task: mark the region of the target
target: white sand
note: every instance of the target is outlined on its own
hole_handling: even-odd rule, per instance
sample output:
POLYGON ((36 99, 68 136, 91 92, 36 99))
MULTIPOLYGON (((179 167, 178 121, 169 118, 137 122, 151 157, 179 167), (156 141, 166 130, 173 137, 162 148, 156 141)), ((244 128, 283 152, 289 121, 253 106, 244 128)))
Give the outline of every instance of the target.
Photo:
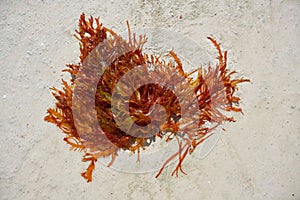
MULTIPOLYGON (((0 199, 190 199, 300 199, 300 63, 300 31, 299 27, 300 17, 300 4, 298 0, 274 1, 247 1, 224 0, 216 1, 166 1, 165 3, 137 0, 126 3, 120 1, 92 1, 88 3, 77 1, 17 1, 1 0, 0 5, 0 42, 1 80, 0 99, 1 103, 0 136, 0 199), (46 110, 54 102, 48 87, 60 85, 61 71, 66 63, 77 62, 78 44, 72 35, 77 27, 78 16, 84 11, 87 15, 102 16, 103 23, 117 31, 125 31, 125 20, 128 19, 133 27, 156 27, 168 28, 182 33, 208 48, 214 49, 205 37, 212 34, 229 52, 229 61, 242 75, 251 79, 252 84, 242 84, 238 93, 241 97, 245 115, 237 115, 237 122, 224 125, 227 130, 209 156, 202 160, 192 156, 185 161, 184 168, 189 175, 176 178, 169 175, 173 168, 168 168, 159 179, 154 179, 155 173, 138 174, 124 173, 110 169, 98 163, 95 170, 93 182, 88 184, 80 176, 80 172, 87 168, 87 163, 80 162, 82 153, 69 151, 69 146, 63 142, 63 134, 54 126, 43 121, 46 110)), ((211 54, 211 61, 215 61, 215 54, 211 54)))

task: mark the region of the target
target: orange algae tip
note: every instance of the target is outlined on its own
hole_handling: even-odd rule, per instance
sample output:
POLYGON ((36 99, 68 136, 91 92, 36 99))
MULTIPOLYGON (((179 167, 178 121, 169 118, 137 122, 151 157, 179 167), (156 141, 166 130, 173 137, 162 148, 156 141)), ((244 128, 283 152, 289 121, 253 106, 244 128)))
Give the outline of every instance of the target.
POLYGON ((169 52, 166 58, 156 55, 148 54, 143 52, 143 45, 147 42, 147 38, 144 34, 137 38, 131 31, 127 21, 128 35, 128 40, 123 38, 112 30, 102 25, 99 18, 86 18, 83 12, 79 20, 79 27, 74 36, 79 40, 80 56, 80 62, 76 64, 67 64, 63 71, 70 73, 71 77, 70 81, 62 80, 62 89, 50 88, 56 101, 55 106, 48 109, 44 120, 58 126, 65 135, 64 141, 69 144, 71 149, 85 152, 81 161, 89 163, 88 169, 80 175, 88 181, 92 182, 92 174, 98 158, 111 156, 111 161, 107 166, 112 166, 120 151, 126 151, 138 154, 139 160, 141 150, 145 151, 158 140, 169 142, 175 139, 178 144, 178 151, 171 153, 158 172, 156 178, 160 176, 166 166, 173 160, 177 160, 177 164, 171 175, 178 176, 178 172, 185 173, 182 168, 183 162, 188 155, 192 153, 198 146, 213 134, 215 129, 225 121, 234 122, 234 118, 225 114, 231 111, 236 112, 242 112, 242 108, 234 106, 239 104, 240 98, 234 95, 238 84, 249 81, 249 79, 239 78, 231 78, 235 71, 230 71, 227 67, 227 51, 223 52, 215 39, 208 37, 217 50, 218 56, 218 61, 215 67, 209 65, 205 69, 201 67, 191 72, 185 72, 180 58, 173 50, 169 52), (156 103, 164 108, 153 111, 156 103), (122 79, 126 76, 131 78, 126 83, 122 79), (190 76, 196 73, 196 79, 190 76), (178 88, 177 93, 173 92, 178 88), (168 88, 168 84, 172 86, 168 88))

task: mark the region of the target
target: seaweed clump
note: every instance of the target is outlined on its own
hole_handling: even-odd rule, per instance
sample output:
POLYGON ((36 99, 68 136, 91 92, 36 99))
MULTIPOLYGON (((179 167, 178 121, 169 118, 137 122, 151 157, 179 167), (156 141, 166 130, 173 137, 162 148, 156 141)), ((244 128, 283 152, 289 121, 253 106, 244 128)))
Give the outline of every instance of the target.
POLYGON ((79 40, 80 48, 80 60, 78 64, 67 64, 63 72, 70 72, 71 78, 69 82, 62 80, 63 89, 51 88, 56 103, 54 108, 48 108, 45 120, 58 126, 65 135, 64 141, 69 144, 72 150, 84 151, 83 162, 91 162, 86 170, 81 174, 88 182, 92 181, 92 174, 97 158, 111 156, 110 167, 118 155, 118 151, 123 150, 138 154, 138 160, 141 152, 158 139, 169 141, 175 138, 178 144, 178 151, 173 153, 163 164, 156 177, 160 175, 166 165, 176 158, 178 162, 172 174, 178 175, 179 171, 185 173, 182 169, 182 164, 186 156, 194 151, 199 144, 212 135, 214 129, 226 121, 235 122, 233 117, 224 115, 227 111, 242 112, 242 108, 236 107, 241 99, 234 95, 238 84, 250 80, 241 78, 233 79, 232 75, 237 71, 229 71, 227 67, 227 51, 222 52, 220 46, 212 37, 208 37, 218 51, 218 62, 215 67, 209 65, 205 70, 201 67, 187 74, 183 69, 182 63, 175 52, 171 51, 164 57, 156 55, 150 55, 143 52, 143 46, 147 41, 147 37, 132 35, 128 22, 128 40, 123 38, 110 29, 102 25, 97 17, 86 19, 84 13, 79 18, 79 28, 74 36, 79 40), (127 73, 131 77, 126 84, 119 84, 127 73), (165 108, 152 110, 157 105, 165 108), (197 72, 196 79, 190 76, 197 72), (147 80, 153 80, 149 84, 147 80), (189 99, 194 96, 193 101, 189 99))

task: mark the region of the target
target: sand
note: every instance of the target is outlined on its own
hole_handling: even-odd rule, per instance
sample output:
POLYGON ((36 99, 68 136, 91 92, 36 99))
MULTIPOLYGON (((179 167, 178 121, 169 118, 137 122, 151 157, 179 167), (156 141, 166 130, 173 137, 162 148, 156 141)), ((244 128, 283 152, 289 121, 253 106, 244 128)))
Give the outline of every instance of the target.
MULTIPOLYGON (((147 1, 137 0, 125 2, 119 0, 82 2, 77 0, 73 1, 15 1, 1 0, 0 5, 0 49, 1 71, 0 98, 1 104, 0 133, 0 199, 161 199, 300 199, 300 81, 300 31, 299 27, 300 15, 300 5, 298 0, 274 1, 243 1, 230 0, 210 1, 147 1), (242 84, 238 93, 242 100, 240 104, 245 115, 236 115, 237 122, 223 125, 227 129, 222 134, 217 144, 209 155, 203 159, 192 155, 184 162, 184 168, 188 175, 181 175, 177 178, 169 176, 174 166, 168 168, 158 179, 154 179, 156 172, 138 174, 121 172, 97 163, 93 183, 88 183, 79 175, 88 165, 80 161, 83 153, 69 151, 69 147, 63 140, 63 134, 53 125, 43 121, 47 108, 54 103, 49 88, 53 86, 60 87, 61 72, 65 64, 78 62, 78 43, 73 36, 81 12, 95 16, 101 16, 102 22, 117 32, 126 31, 125 20, 129 20, 132 27, 150 27, 163 28, 180 33, 194 41, 209 52, 211 62, 215 62, 215 50, 205 37, 212 34, 229 52, 229 64, 243 76, 251 79, 251 84, 242 84)), ((181 50, 190 55, 193 47, 181 50)))

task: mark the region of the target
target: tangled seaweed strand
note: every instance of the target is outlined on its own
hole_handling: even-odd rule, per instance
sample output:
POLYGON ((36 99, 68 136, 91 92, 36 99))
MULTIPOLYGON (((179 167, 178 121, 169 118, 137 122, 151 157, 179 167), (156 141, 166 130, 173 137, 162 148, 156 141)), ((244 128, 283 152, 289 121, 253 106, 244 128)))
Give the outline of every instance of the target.
POLYGON ((97 158, 111 156, 111 161, 108 166, 111 166, 118 155, 118 151, 123 150, 138 154, 138 160, 140 155, 140 150, 144 150, 158 139, 163 139, 168 142, 175 137, 178 144, 178 151, 169 157, 163 164, 156 177, 160 175, 168 163, 177 158, 178 162, 172 174, 177 176, 179 171, 185 173, 182 169, 183 162, 187 155, 192 153, 203 141, 212 135, 214 129, 226 121, 234 122, 234 118, 225 115, 224 111, 242 112, 241 108, 234 106, 239 104, 240 98, 234 95, 238 84, 250 80, 241 78, 235 79, 230 78, 237 72, 227 70, 227 51, 222 52, 218 43, 213 38, 208 37, 218 51, 218 62, 215 67, 209 66, 205 69, 200 68, 190 73, 186 73, 183 69, 182 63, 176 53, 172 51, 164 58, 143 53, 143 46, 147 41, 146 36, 141 36, 137 39, 135 34, 131 33, 128 22, 128 41, 101 24, 98 18, 90 17, 87 21, 83 12, 79 20, 79 28, 74 36, 79 40, 80 48, 80 62, 76 64, 67 64, 63 72, 69 72, 72 78, 69 83, 62 79, 63 89, 51 88, 56 103, 54 108, 48 108, 45 120, 57 125, 65 135, 64 141, 70 145, 72 150, 84 151, 83 162, 91 162, 86 170, 81 174, 88 182, 92 181, 92 174, 97 158), (159 82, 172 82, 180 92, 175 95, 173 91, 158 84, 147 84, 135 89, 134 93, 130 94, 122 89, 117 90, 115 94, 119 99, 128 99, 129 102, 118 102, 117 116, 112 113, 112 96, 119 80, 127 73, 136 68, 136 66, 141 66, 142 74, 148 74, 148 78, 141 75, 134 75, 140 80, 150 78, 159 82), (147 115, 155 104, 159 104, 165 108, 166 115, 158 129, 149 126, 149 129, 135 129, 128 118, 133 119, 134 123, 142 127, 151 123, 158 124, 162 117, 163 113, 159 111, 152 113, 151 118, 147 115), (183 97, 190 95, 190 91, 196 95, 196 106, 188 106, 178 101, 189 101, 183 97), (91 104, 96 111, 96 123, 86 122, 95 117, 88 111, 91 104), (89 93, 89 86, 96 80, 97 84, 96 90, 89 93), (189 117, 182 119, 182 110, 192 113, 189 117), (129 104, 129 110, 130 116, 126 115, 127 111, 122 109, 125 103, 129 104), (115 117, 119 117, 124 124, 119 124, 115 121, 115 117), (81 97, 88 97, 94 95, 91 101, 81 97), (198 76, 194 79, 190 77, 196 72, 198 76), (127 127, 128 132, 123 130, 120 126, 127 127), (102 74, 99 81, 98 72, 102 74), (73 102, 82 102, 78 104, 73 102))

